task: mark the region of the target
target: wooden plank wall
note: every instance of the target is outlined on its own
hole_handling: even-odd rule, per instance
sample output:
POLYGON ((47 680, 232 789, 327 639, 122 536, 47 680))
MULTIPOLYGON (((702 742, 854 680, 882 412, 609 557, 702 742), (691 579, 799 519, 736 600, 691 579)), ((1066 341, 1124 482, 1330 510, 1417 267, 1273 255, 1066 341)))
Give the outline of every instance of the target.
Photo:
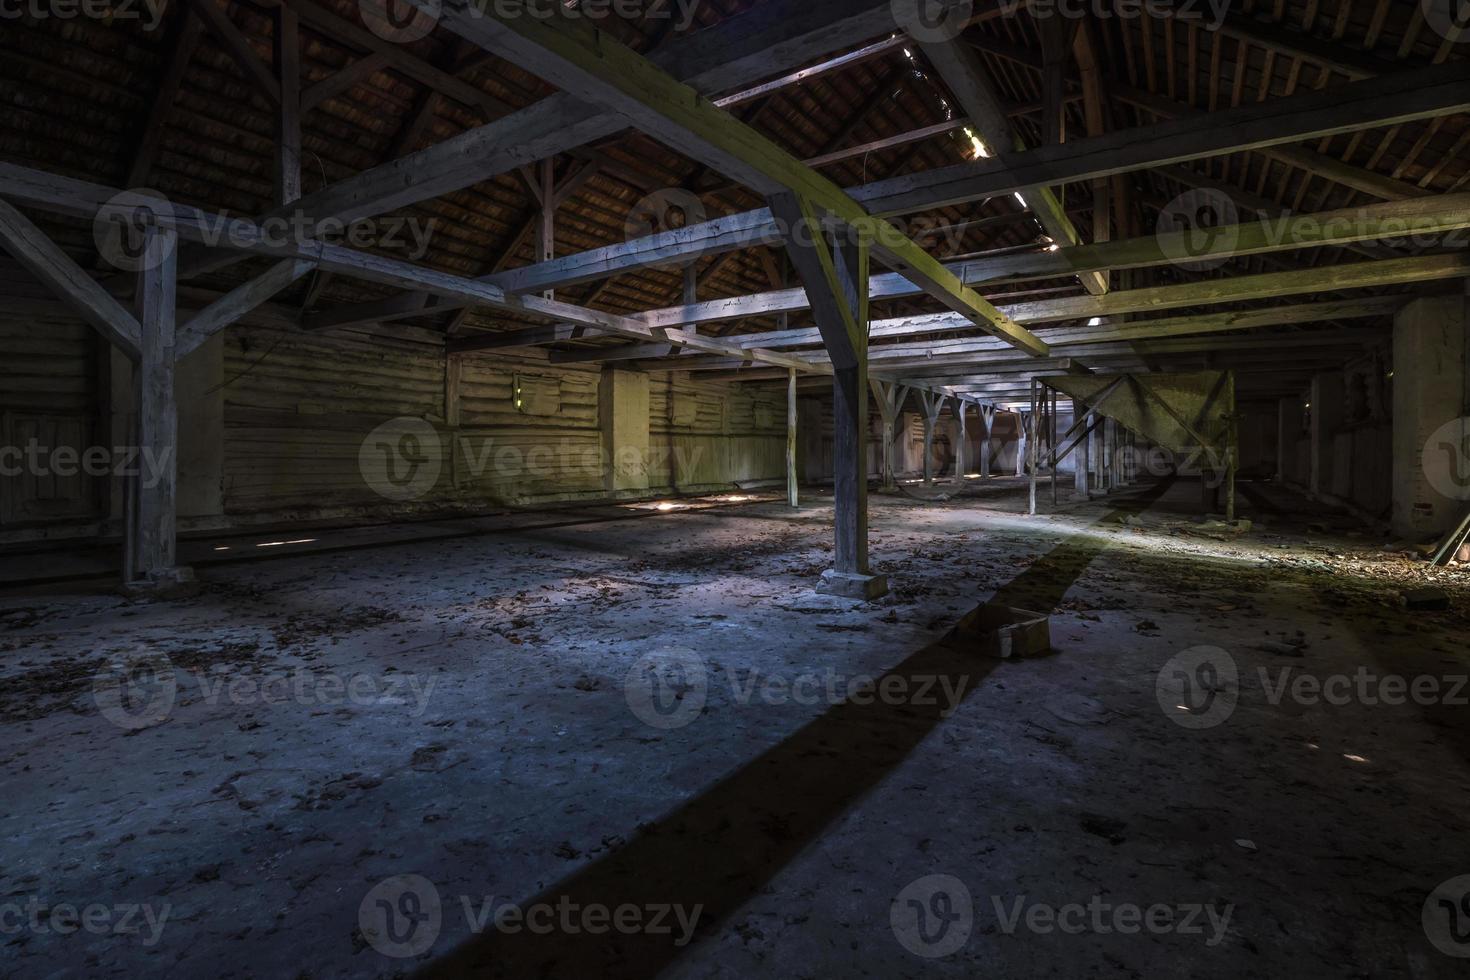
POLYGON ((738 385, 703 384, 670 375, 653 375, 650 382, 650 442, 648 462, 652 492, 685 492, 728 487, 730 483, 783 479, 785 470, 786 414, 784 391, 738 385))

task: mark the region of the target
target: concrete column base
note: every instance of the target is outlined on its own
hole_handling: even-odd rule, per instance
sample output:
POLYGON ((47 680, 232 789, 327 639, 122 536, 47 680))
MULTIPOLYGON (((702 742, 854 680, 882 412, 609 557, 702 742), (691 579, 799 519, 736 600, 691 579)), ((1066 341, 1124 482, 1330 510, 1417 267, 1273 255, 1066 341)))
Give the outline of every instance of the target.
POLYGON ((876 574, 865 575, 841 572, 830 568, 822 573, 820 582, 815 589, 819 593, 863 600, 872 600, 887 594, 889 588, 886 575, 876 574))

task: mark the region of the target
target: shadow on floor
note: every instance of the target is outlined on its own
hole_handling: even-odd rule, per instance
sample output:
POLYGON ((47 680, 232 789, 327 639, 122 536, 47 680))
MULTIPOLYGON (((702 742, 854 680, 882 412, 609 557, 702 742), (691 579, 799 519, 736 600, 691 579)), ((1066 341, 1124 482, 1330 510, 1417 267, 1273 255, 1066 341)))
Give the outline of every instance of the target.
MULTIPOLYGON (((713 935, 720 922, 751 898, 831 824, 895 769, 937 727, 953 706, 936 696, 933 704, 840 702, 714 786, 653 824, 644 825, 629 843, 530 900, 526 905, 600 905, 612 910, 623 904, 702 906, 697 937, 713 935)), ((423 978, 482 977, 651 977, 675 961, 685 947, 674 946, 673 935, 566 933, 555 929, 543 935, 486 930, 416 974, 423 978)), ((1085 532, 1064 541, 995 593, 996 601, 1025 603, 1050 611, 1108 542, 1085 532)), ((915 652, 883 676, 905 678, 910 690, 957 690, 967 697, 995 668, 997 663, 934 644, 915 652)), ((1167 479, 1123 500, 1103 521, 1144 510, 1169 487, 1167 479)))

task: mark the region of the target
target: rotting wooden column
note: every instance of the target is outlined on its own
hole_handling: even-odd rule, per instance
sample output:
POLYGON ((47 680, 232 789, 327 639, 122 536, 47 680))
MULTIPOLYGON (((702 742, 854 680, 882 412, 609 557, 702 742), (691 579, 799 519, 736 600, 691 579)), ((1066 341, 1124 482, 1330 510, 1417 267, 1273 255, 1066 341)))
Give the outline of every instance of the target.
POLYGON ((967 458, 966 401, 958 397, 955 402, 955 409, 957 424, 957 433, 955 479, 958 484, 963 486, 967 467, 967 458))
POLYGON ((942 409, 945 397, 941 394, 919 390, 919 396, 923 410, 923 480, 926 485, 933 483, 933 439, 939 413, 942 409))
POLYGON ((881 488, 890 491, 897 488, 895 454, 896 426, 907 391, 907 387, 898 382, 885 382, 875 379, 870 379, 871 390, 877 401, 882 424, 881 445, 881 488))
POLYGON ((868 317, 869 237, 865 229, 839 224, 835 238, 829 242, 820 214, 810 202, 788 191, 770 197, 771 213, 784 228, 787 251, 801 278, 833 367, 834 442, 833 447, 835 544, 833 568, 824 572, 817 591, 861 599, 873 599, 888 592, 886 577, 873 574, 869 564, 867 490, 868 359, 867 354, 868 317))
POLYGON ((1074 490, 1078 497, 1088 500, 1089 494, 1090 462, 1089 442, 1091 438, 1090 425, 1092 420, 1091 413, 1081 409, 1081 402, 1074 398, 1074 417, 1080 409, 1085 423, 1084 434, 1076 446, 1074 461, 1074 490))
POLYGON ((793 368, 788 371, 787 407, 786 473, 788 505, 794 508, 799 506, 799 497, 796 460, 797 452, 797 371, 793 368))
POLYGON ((1037 511, 1037 462, 1038 458, 1037 445, 1039 438, 1038 414, 1039 402, 1039 382, 1033 377, 1031 384, 1030 402, 1031 410, 1025 421, 1026 433, 1027 465, 1029 472, 1028 499, 1028 515, 1034 516, 1037 511))
POLYGON ((994 420, 996 413, 994 406, 982 405, 977 405, 982 424, 984 428, 980 443, 980 455, 978 471, 981 478, 986 480, 991 474, 991 458, 993 450, 992 436, 994 420))
POLYGON ((297 12, 283 4, 275 13, 274 57, 280 92, 277 120, 275 178, 277 204, 291 205, 302 196, 302 153, 300 43, 297 12))
POLYGON ((174 232, 148 224, 142 228, 143 266, 138 275, 135 302, 140 331, 140 359, 138 365, 138 451, 136 472, 128 478, 131 508, 127 525, 125 584, 135 588, 152 588, 192 580, 191 570, 177 566, 177 497, 178 419, 175 382, 176 287, 177 239, 174 232))

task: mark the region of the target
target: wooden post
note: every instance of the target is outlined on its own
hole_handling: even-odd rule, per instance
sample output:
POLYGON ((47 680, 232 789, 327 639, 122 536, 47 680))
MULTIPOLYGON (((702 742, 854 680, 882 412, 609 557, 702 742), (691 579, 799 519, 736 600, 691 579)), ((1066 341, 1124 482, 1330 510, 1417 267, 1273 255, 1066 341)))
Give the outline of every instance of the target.
MULTIPOLYGON (((538 261, 542 262, 549 261, 554 258, 554 220, 557 207, 553 168, 554 160, 549 157, 541 162, 538 178, 539 182, 539 198, 541 203, 536 230, 535 242, 538 261)), ((542 294, 545 299, 554 299, 555 291, 547 288, 542 294)))
POLYGON ((144 268, 139 272, 135 302, 141 337, 138 373, 138 457, 130 497, 137 509, 124 550, 130 561, 124 576, 126 583, 139 588, 178 583, 193 578, 188 569, 176 567, 178 420, 175 385, 176 279, 176 233, 149 224, 143 227, 144 268))
POLYGON ((1058 467, 1059 461, 1057 453, 1058 423, 1058 392, 1052 388, 1050 395, 1050 404, 1048 417, 1049 423, 1049 430, 1048 437, 1050 453, 1051 487, 1052 505, 1056 506, 1058 502, 1058 467))
MULTIPOLYGON (((1085 500, 1089 497, 1090 460, 1089 445, 1091 435, 1088 431, 1081 439, 1076 447, 1074 459, 1074 488, 1077 495, 1085 500)), ((1081 402, 1074 400, 1074 416, 1079 409, 1081 402)), ((1090 413, 1083 412, 1083 417, 1090 424, 1090 413)))
POLYGON ((984 428, 980 444, 980 457, 978 471, 982 480, 989 478, 991 473, 992 437, 993 424, 995 416, 995 408, 983 405, 978 405, 981 422, 984 428))
POLYGON ((787 424, 786 469, 788 497, 788 506, 795 508, 799 506, 796 458, 797 448, 797 371, 793 368, 788 371, 787 404, 787 424))
POLYGON ((463 356, 446 352, 444 366, 444 415, 449 447, 447 462, 452 485, 457 487, 459 473, 457 463, 457 455, 459 451, 459 429, 461 418, 461 380, 463 356))
POLYGON ((300 60, 300 40, 297 12, 284 3, 276 11, 274 47, 275 66, 280 88, 276 150, 276 185, 277 203, 284 205, 292 204, 302 196, 302 150, 300 60))
POLYGON ((924 413, 923 454, 923 478, 926 485, 933 483, 933 439, 939 413, 942 409, 945 399, 945 395, 920 390, 919 394, 924 413))
POLYGON ((838 235, 830 240, 824 226, 824 212, 799 195, 785 190, 768 198, 773 216, 787 227, 785 247, 801 278, 832 365, 834 426, 833 454, 835 543, 833 568, 824 572, 817 591, 860 599, 872 599, 887 593, 887 578, 871 573, 868 556, 867 472, 869 281, 870 232, 857 225, 842 225, 838 235))
POLYGON ((833 244, 832 253, 838 286, 862 341, 855 364, 838 367, 834 360, 834 486, 836 534, 833 575, 823 581, 833 591, 872 599, 887 592, 886 578, 871 574, 868 552, 867 464, 868 364, 867 349, 869 254, 866 242, 840 241, 833 244))
POLYGON ((958 426, 956 453, 955 480, 959 485, 963 487, 967 466, 967 459, 966 402, 961 398, 956 398, 955 409, 958 426))
POLYGON ((1225 477, 1226 481, 1226 520, 1233 523, 1236 518, 1236 480, 1237 462, 1239 453, 1234 376, 1233 372, 1226 372, 1230 377, 1228 384, 1230 392, 1229 397, 1227 421, 1227 437, 1225 477))
POLYGON ((1026 422, 1028 428, 1027 437, 1027 450, 1029 474, 1028 515, 1034 516, 1037 511, 1037 462, 1038 458, 1037 443, 1039 435, 1038 416, 1039 403, 1038 394, 1039 383, 1034 377, 1031 384, 1030 412, 1026 422))

